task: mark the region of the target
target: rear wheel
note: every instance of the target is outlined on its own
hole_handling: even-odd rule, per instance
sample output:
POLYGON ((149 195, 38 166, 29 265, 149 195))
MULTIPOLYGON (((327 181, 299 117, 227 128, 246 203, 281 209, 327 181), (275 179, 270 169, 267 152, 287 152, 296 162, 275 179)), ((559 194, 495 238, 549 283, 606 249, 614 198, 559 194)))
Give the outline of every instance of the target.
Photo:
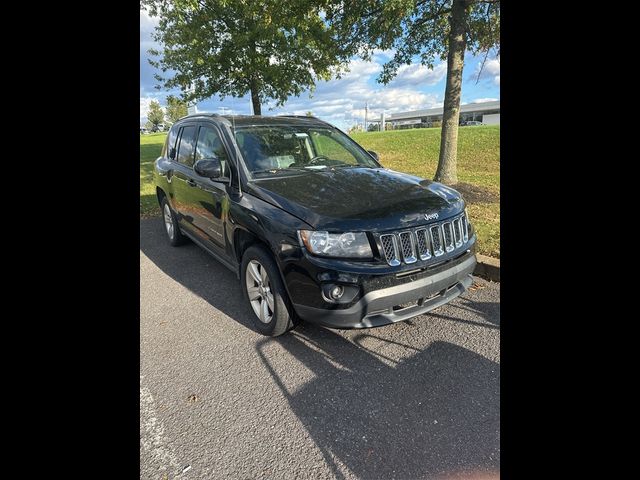
POLYGON ((255 328, 264 335, 273 336, 279 336, 293 328, 294 324, 290 303, 277 266, 270 253, 262 246, 255 245, 247 249, 243 257, 241 269, 243 293, 254 314, 253 321, 255 328))
POLYGON ((162 218, 166 233, 170 243, 173 246, 178 246, 184 243, 186 239, 182 234, 180 230, 176 216, 165 197, 161 200, 162 218))

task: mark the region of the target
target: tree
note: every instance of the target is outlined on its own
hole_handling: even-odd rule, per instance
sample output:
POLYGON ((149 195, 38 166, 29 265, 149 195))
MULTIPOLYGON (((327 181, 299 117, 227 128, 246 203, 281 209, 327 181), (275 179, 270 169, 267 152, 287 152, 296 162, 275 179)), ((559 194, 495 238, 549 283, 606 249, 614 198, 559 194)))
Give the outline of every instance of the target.
POLYGON ((313 117, 313 115, 312 111, 307 111, 306 114, 307 117, 313 117))
POLYGON ((186 103, 175 96, 169 95, 167 98, 166 117, 169 122, 174 123, 181 118, 188 114, 187 107, 186 103))
POLYGON ((464 56, 467 51, 474 54, 484 53, 483 67, 490 51, 494 49, 499 57, 500 39, 500 0, 346 0, 333 3, 327 11, 327 19, 338 32, 348 50, 359 53, 364 59, 370 58, 375 48, 396 49, 393 58, 383 66, 383 70, 378 80, 386 84, 394 78, 400 66, 411 64, 418 55, 422 65, 432 68, 436 58, 447 58, 447 69, 440 151, 435 180, 451 184, 457 183, 457 141, 464 56))
POLYGON ((149 110, 147 117, 148 120, 146 125, 149 130, 153 131, 157 131, 159 127, 164 121, 164 113, 158 101, 150 101, 149 110))
POLYGON ((309 88, 313 89, 318 79, 329 79, 333 73, 338 73, 349 58, 347 53, 336 40, 332 29, 322 17, 326 0, 289 0, 285 2, 278 0, 142 0, 141 5, 160 20, 152 37, 161 44, 162 50, 148 50, 154 58, 149 62, 163 73, 155 75, 160 88, 181 88, 183 101, 195 101, 205 99, 214 95, 240 97, 250 92, 254 115, 261 115, 261 104, 272 98, 279 107, 291 96, 297 96, 309 88))

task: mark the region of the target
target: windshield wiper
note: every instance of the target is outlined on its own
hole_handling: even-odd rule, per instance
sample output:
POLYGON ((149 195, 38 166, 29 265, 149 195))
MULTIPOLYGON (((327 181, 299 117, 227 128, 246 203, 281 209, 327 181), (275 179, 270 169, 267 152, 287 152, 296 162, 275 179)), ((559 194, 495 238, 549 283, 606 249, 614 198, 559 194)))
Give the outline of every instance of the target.
POLYGON ((272 168, 254 171, 251 172, 253 175, 263 173, 278 173, 284 171, 294 171, 298 172, 305 171, 305 169, 303 168, 287 167, 275 167, 277 168, 272 168))
POLYGON ((345 164, 341 165, 335 165, 330 168, 376 168, 378 167, 373 167, 366 165, 359 164, 355 165, 349 164, 345 164))

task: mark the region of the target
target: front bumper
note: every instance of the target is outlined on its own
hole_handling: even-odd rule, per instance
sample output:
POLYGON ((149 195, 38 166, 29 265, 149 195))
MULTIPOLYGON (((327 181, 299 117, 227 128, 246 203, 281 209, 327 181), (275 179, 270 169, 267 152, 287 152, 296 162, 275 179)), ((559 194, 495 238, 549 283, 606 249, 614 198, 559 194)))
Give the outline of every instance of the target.
POLYGON ((410 282, 370 291, 363 296, 352 306, 342 309, 328 309, 293 303, 296 313, 304 320, 333 328, 370 328, 406 320, 434 309, 452 300, 465 291, 472 283, 471 275, 476 265, 476 256, 471 253, 463 256, 459 261, 453 261, 449 267, 410 282))

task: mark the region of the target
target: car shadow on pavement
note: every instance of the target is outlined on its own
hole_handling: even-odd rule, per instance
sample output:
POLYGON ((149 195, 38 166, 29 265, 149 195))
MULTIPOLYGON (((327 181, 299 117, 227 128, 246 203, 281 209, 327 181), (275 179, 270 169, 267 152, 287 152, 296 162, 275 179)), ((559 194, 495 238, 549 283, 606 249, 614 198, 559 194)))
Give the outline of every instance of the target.
POLYGON ((256 346, 262 362, 284 394, 292 410, 310 434, 337 478, 344 478, 334 458, 345 465, 356 477, 365 479, 422 478, 498 478, 500 449, 499 438, 500 368, 498 364, 464 348, 447 342, 435 341, 422 351, 406 345, 412 355, 396 363, 329 330, 307 324, 288 336, 261 340, 256 346), (314 373, 313 379, 296 390, 289 389, 263 350, 271 342, 276 342, 314 373))
POLYGON ((179 247, 171 247, 167 240, 163 225, 160 219, 154 218, 140 221, 140 250, 159 268, 167 275, 237 322, 251 330, 255 331, 251 320, 253 313, 243 299, 240 284, 235 274, 191 241, 179 247))

